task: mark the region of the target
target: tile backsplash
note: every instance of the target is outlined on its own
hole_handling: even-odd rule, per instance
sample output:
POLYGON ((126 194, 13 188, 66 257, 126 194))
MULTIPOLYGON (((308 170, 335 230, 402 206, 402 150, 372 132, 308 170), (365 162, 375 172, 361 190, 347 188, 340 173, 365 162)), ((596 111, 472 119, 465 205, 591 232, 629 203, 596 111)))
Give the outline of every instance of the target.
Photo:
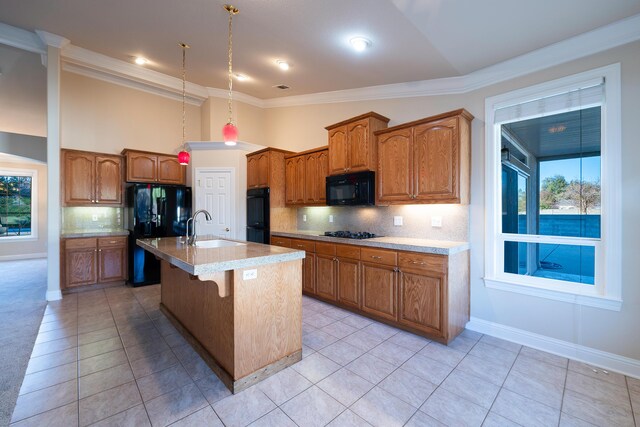
POLYGON ((299 208, 297 214, 297 229, 302 230, 331 231, 345 230, 352 231, 365 231, 384 236, 409 237, 453 241, 469 241, 469 205, 442 204, 442 205, 406 205, 382 207, 319 207, 299 208), (394 217, 402 217, 402 226, 394 226, 394 217), (441 227, 432 227, 432 220, 441 218, 441 227), (329 215, 333 215, 333 223, 329 222, 329 215), (306 214, 306 222, 303 220, 306 214))
POLYGON ((123 229, 123 209, 115 207, 66 207, 62 209, 62 231, 75 230, 98 230, 123 229))

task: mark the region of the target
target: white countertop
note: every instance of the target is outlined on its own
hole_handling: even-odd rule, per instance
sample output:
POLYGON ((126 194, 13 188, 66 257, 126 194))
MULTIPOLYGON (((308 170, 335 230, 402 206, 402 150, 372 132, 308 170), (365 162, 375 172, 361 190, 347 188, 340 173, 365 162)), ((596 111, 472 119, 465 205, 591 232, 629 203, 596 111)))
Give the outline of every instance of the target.
POLYGON ((61 238, 69 238, 92 237, 100 237, 123 236, 128 236, 130 231, 123 229, 102 229, 66 229, 61 231, 61 238))
POLYGON ((304 239, 362 246, 426 253, 445 255, 449 255, 464 251, 469 250, 469 242, 447 241, 402 237, 379 237, 367 239, 354 239, 340 238, 324 236, 324 232, 303 230, 295 230, 293 231, 272 231, 271 234, 275 236, 304 239))
MULTIPOLYGON (((305 252, 303 251, 256 243, 223 239, 238 242, 244 244, 238 246, 211 248, 196 247, 185 244, 183 237, 170 237, 166 238, 159 238, 139 239, 135 242, 141 247, 168 262, 191 274, 196 275, 232 270, 301 259, 305 258, 305 252)), ((212 236, 201 236, 197 241, 217 239, 212 236)))

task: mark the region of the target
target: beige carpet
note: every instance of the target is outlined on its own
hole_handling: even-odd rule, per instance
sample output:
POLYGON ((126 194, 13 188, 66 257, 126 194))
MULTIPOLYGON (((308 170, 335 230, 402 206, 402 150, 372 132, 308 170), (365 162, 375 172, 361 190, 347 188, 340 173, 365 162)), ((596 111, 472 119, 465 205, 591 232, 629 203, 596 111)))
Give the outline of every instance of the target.
POLYGON ((46 291, 47 263, 46 259, 29 260, 0 262, 0 364, 2 368, 0 372, 0 426, 8 425, 11 417, 44 312, 46 305, 45 295, 46 291))

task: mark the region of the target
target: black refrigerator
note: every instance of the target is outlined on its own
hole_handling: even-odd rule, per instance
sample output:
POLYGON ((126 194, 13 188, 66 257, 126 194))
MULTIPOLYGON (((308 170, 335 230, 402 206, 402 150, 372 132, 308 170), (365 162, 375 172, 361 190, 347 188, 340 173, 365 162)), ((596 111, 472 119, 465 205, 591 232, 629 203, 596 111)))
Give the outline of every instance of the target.
POLYGON ((270 208, 269 197, 270 195, 269 188, 259 188, 255 189, 251 189, 247 191, 247 235, 246 240, 252 242, 269 244, 270 238, 270 208))
POLYGON ((152 284, 160 283, 160 263, 155 256, 136 245, 136 239, 146 238, 184 236, 186 232, 186 221, 191 215, 191 188, 183 186, 144 184, 134 184, 127 187, 126 200, 125 226, 129 231, 129 283, 134 287, 152 284))

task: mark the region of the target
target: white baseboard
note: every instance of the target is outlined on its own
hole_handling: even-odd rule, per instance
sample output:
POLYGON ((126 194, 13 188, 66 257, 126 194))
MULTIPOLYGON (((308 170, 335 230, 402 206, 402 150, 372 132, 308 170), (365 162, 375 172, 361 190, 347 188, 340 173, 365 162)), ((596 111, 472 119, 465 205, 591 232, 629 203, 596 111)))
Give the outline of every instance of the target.
POLYGON ((10 261, 19 260, 32 259, 47 258, 47 253, 32 253, 30 254, 24 254, 8 255, 4 255, 0 256, 0 261, 10 261))
POLYGON ((52 301, 61 300, 62 298, 62 292, 59 290, 55 290, 51 291, 47 291, 46 294, 46 300, 48 301, 52 301))
POLYGON ((636 378, 640 378, 640 360, 630 358, 603 351, 577 344, 553 338, 497 323, 477 318, 472 316, 466 327, 471 330, 503 339, 561 356, 624 374, 636 378))

